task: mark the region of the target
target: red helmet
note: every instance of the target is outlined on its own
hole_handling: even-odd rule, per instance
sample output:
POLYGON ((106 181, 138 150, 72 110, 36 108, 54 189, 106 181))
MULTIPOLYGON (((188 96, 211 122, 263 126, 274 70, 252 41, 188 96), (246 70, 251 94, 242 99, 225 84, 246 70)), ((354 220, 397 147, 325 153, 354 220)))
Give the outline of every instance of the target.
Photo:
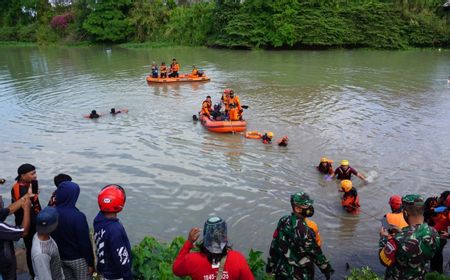
POLYGON ((224 90, 224 94, 228 95, 234 93, 234 91, 232 89, 228 88, 224 90))
POLYGON ((121 212, 125 204, 126 198, 124 189, 118 185, 112 184, 104 187, 100 192, 98 196, 98 201, 99 207, 102 212, 116 213, 121 212))
POLYGON ((398 195, 394 195, 390 197, 389 202, 390 205, 393 210, 397 210, 401 208, 402 204, 402 200, 400 196, 398 195))

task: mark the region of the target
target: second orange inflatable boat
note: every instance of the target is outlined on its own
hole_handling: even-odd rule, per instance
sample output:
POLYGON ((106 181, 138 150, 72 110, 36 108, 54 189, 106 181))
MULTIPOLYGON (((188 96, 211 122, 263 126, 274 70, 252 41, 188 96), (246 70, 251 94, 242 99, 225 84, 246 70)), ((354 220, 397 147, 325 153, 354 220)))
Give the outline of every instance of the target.
POLYGON ((200 120, 203 126, 210 131, 220 133, 241 132, 245 131, 246 129, 246 121, 215 121, 211 120, 208 118, 201 115, 200 120))
POLYGON ((180 74, 178 78, 151 78, 153 77, 149 76, 148 75, 146 79, 148 83, 167 83, 186 82, 203 82, 208 81, 211 79, 207 76, 195 77, 191 76, 188 74, 180 74))

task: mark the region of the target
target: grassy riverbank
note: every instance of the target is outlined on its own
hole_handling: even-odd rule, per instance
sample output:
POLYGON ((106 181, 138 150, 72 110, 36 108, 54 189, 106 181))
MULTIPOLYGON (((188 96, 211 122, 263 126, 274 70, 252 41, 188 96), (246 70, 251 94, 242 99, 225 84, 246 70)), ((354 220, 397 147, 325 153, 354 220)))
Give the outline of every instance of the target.
POLYGON ((126 43, 126 47, 161 47, 179 45, 247 49, 261 48, 268 49, 314 49, 347 48, 402 49, 413 47, 450 47, 450 13, 442 7, 443 0, 396 0, 392 1, 372 0, 362 0, 348 1, 340 0, 326 1, 308 0, 304 1, 292 0, 275 1, 259 0, 249 0, 245 1, 229 0, 203 1, 145 0, 94 1, 88 0, 73 1, 69 4, 50 5, 47 1, 29 0, 31 1, 8 1, 0 5, 0 41, 34 42, 42 45, 53 44, 72 45, 80 42, 103 43, 126 43))

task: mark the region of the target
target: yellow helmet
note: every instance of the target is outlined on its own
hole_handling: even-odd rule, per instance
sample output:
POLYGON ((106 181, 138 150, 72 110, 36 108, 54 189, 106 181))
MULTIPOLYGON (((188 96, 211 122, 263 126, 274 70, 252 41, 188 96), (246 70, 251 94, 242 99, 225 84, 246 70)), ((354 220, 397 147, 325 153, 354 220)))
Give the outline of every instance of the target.
POLYGON ((267 132, 267 136, 270 138, 273 138, 274 135, 273 132, 267 132))
POLYGON ((347 160, 342 160, 341 163, 341 165, 346 166, 350 165, 349 164, 349 161, 347 160))
POLYGON ((323 157, 320 159, 320 163, 327 163, 328 161, 329 160, 325 157, 323 157))
POLYGON ((349 192, 352 188, 352 181, 348 180, 342 180, 341 183, 341 189, 345 192, 349 192))

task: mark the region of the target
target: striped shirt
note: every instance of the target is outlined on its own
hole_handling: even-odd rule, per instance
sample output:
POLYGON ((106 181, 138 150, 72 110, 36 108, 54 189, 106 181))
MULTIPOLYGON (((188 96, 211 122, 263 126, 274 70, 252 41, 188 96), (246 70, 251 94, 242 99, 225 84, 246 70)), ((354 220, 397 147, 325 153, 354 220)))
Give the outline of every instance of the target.
POLYGON ((35 280, 60 280, 64 279, 60 257, 57 245, 54 240, 50 236, 50 239, 45 241, 39 240, 37 232, 33 238, 33 244, 31 252, 33 266, 36 276, 35 280))

